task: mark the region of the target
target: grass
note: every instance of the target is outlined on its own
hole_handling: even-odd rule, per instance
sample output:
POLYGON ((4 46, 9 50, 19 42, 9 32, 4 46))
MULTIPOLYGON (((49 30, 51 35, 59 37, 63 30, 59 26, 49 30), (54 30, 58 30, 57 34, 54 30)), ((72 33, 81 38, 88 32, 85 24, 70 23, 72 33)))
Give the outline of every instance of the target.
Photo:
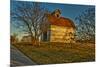
POLYGON ((95 61, 95 45, 91 43, 82 43, 84 44, 78 43, 73 44, 59 43, 43 43, 40 45, 34 45, 36 46, 31 45, 27 45, 23 43, 21 43, 13 45, 16 47, 27 56, 31 59, 38 64, 50 64, 65 63, 80 62, 84 62, 95 61))

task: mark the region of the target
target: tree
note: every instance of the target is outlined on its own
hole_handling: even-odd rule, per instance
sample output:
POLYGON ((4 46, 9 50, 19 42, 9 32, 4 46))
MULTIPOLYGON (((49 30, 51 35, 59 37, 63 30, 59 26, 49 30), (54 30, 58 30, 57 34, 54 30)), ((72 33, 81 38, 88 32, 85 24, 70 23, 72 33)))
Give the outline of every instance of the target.
POLYGON ((17 28, 22 28, 20 30, 28 34, 30 34, 28 35, 32 37, 31 38, 32 42, 34 40, 38 40, 40 35, 41 35, 41 33, 45 31, 47 29, 47 25, 44 24, 48 22, 45 21, 47 21, 45 15, 48 11, 47 11, 45 8, 41 7, 39 3, 27 2, 20 2, 16 1, 16 3, 12 4, 11 11, 11 20, 13 21, 14 19, 14 24, 15 24, 17 28))
POLYGON ((75 18, 76 19, 78 23, 77 24, 77 32, 76 30, 77 38, 80 40, 90 40, 95 41, 95 8, 90 8, 86 10, 84 10, 86 11, 82 13, 82 14, 75 18))
POLYGON ((17 34, 15 32, 14 34, 10 36, 10 40, 11 44, 14 44, 18 42, 17 34))

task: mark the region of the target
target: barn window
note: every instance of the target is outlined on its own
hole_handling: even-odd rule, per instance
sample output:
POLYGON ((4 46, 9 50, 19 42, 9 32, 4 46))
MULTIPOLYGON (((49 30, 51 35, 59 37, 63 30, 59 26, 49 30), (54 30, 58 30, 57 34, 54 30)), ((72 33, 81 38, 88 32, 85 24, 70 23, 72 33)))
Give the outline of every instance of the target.
POLYGON ((58 18, 60 17, 59 14, 54 15, 58 18))

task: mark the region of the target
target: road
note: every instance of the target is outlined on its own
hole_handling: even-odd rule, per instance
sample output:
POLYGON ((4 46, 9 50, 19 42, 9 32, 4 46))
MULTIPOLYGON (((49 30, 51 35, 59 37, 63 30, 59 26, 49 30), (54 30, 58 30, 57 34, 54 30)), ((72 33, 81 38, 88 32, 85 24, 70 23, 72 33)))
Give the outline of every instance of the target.
POLYGON ((31 60, 21 52, 15 47, 12 45, 11 46, 11 56, 10 54, 11 58, 10 56, 11 63, 11 67, 20 66, 33 65, 38 65, 36 63, 31 60))

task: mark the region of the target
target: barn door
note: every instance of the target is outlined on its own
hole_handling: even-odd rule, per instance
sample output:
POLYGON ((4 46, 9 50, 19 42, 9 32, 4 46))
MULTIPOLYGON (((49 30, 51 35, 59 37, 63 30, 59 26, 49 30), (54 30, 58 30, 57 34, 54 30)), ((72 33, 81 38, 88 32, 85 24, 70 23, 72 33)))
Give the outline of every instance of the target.
POLYGON ((48 39, 47 32, 43 33, 43 41, 47 41, 48 39))

